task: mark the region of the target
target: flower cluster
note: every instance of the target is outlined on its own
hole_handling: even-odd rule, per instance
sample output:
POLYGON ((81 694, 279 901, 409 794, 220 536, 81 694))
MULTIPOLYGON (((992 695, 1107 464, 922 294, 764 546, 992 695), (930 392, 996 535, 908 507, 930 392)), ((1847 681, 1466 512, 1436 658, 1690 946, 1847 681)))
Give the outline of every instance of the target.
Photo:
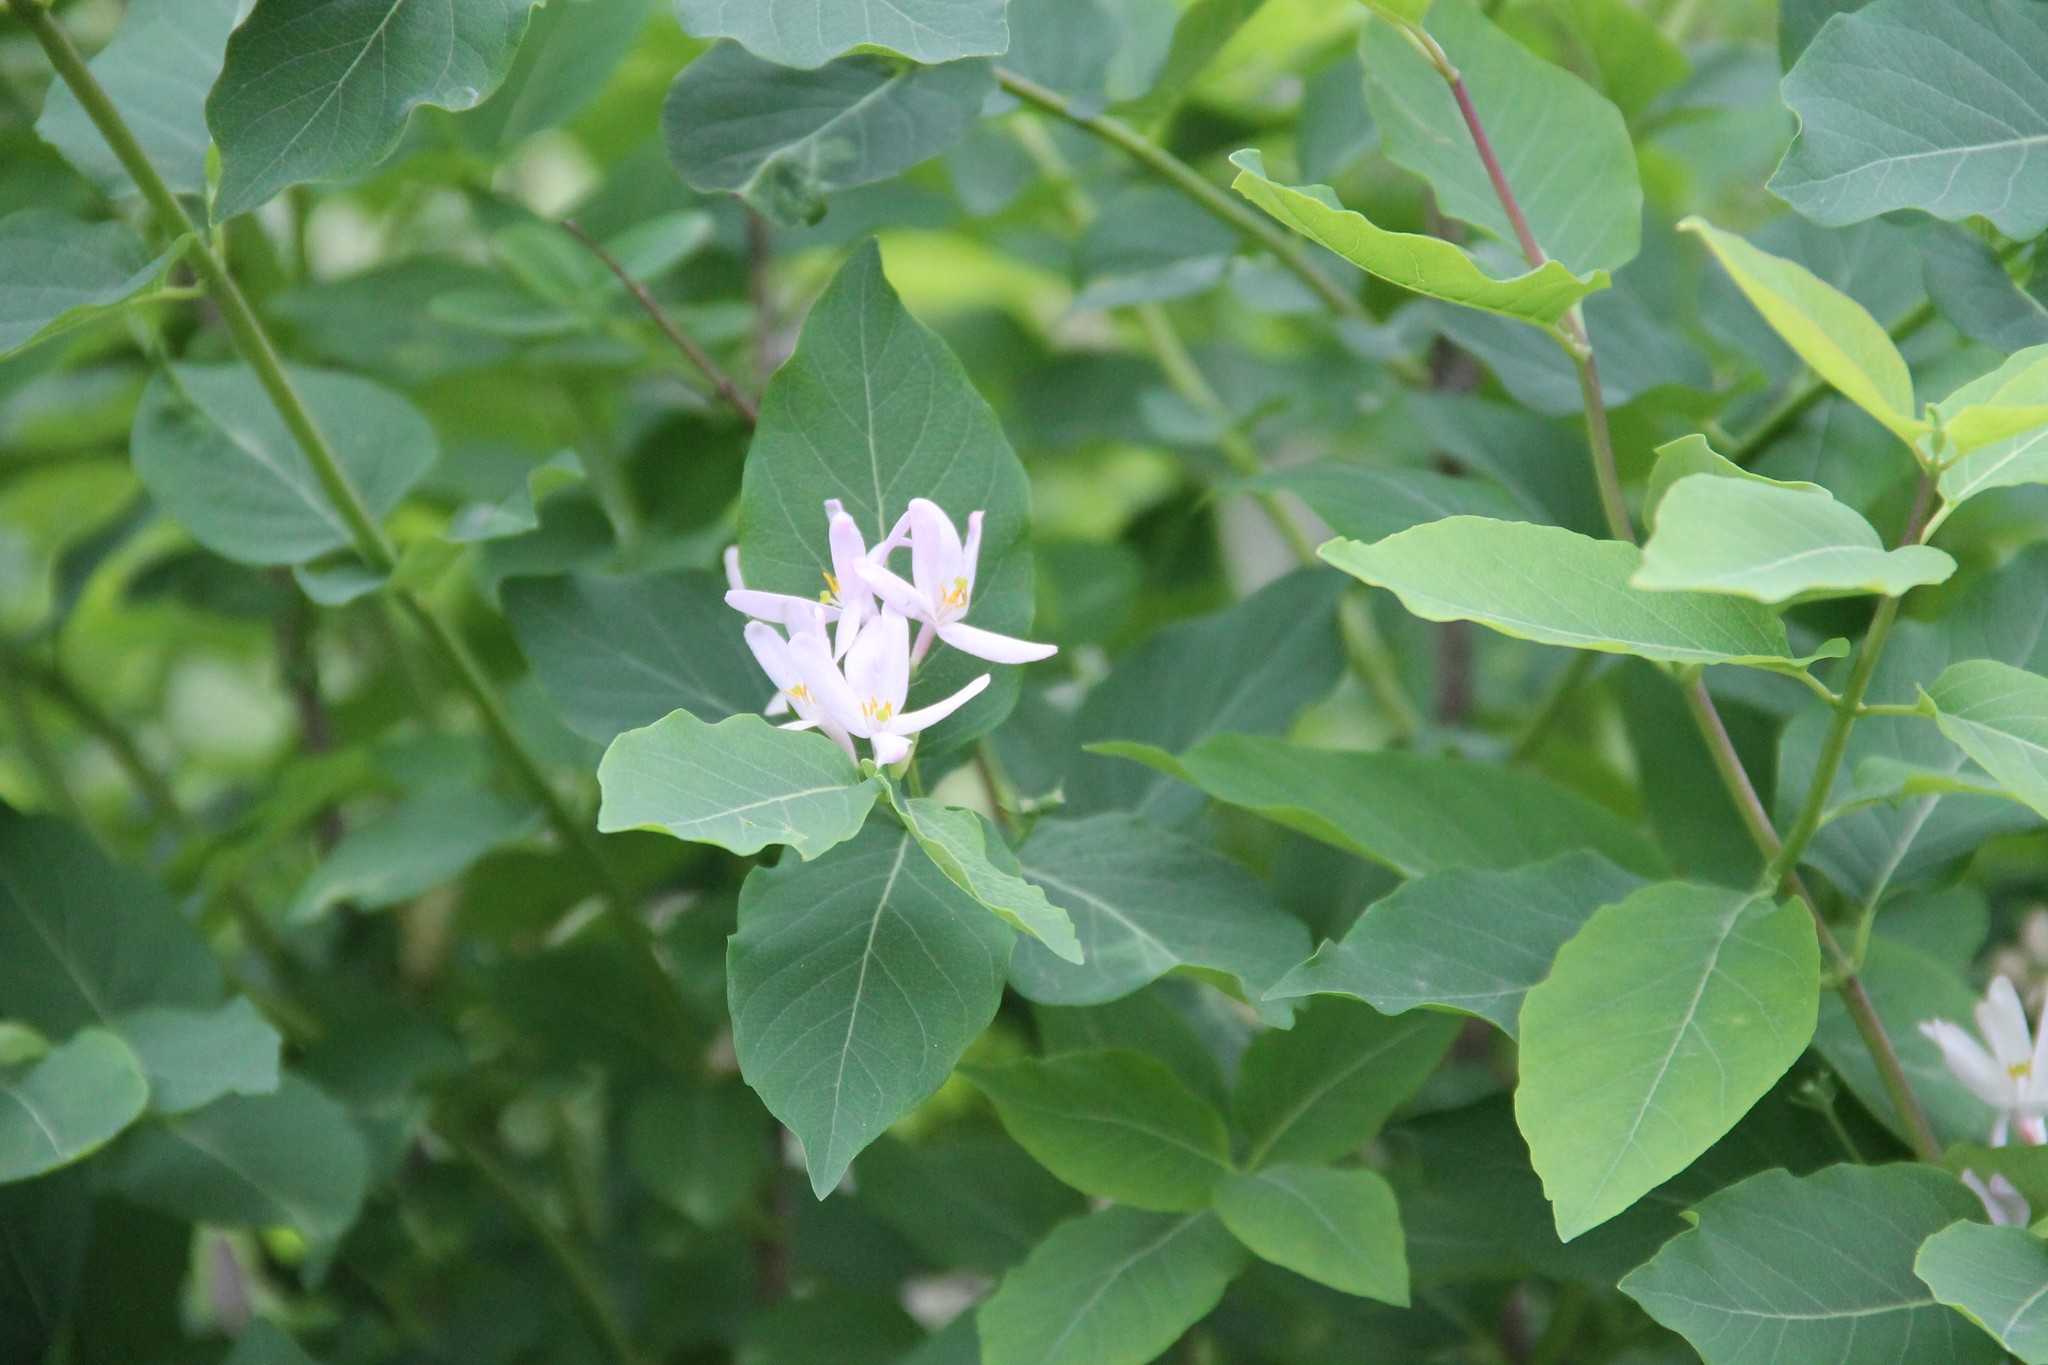
POLYGON ((747 644, 777 690, 766 714, 796 714, 784 728, 820 730, 852 755, 854 737, 868 740, 874 760, 885 767, 907 759, 917 735, 977 696, 991 681, 986 672, 941 702, 913 711, 904 710, 911 674, 923 662, 935 639, 971 655, 998 663, 1019 664, 1050 657, 1057 647, 1002 635, 969 625, 984 513, 971 513, 964 543, 951 519, 935 502, 914 499, 889 535, 870 549, 838 499, 825 501, 832 568, 824 574, 825 590, 815 599, 748 588, 742 576, 737 546, 726 551, 727 604, 752 618, 744 630, 747 644), (907 581, 888 566, 892 554, 909 551, 911 575, 907 581), (914 644, 908 627, 919 622, 914 644))
MULTIPOLYGON (((2048 1017, 2038 1029, 2030 1030, 2025 1010, 2010 979, 1998 975, 1973 1011, 1983 1042, 1957 1024, 1941 1018, 1921 1022, 1919 1030, 1939 1047, 1949 1071, 1969 1090, 1996 1111, 1988 1145, 2003 1146, 2015 1134, 2026 1146, 2048 1143, 2048 1041, 2048 1017)), ((1979 1195, 1994 1223, 2024 1225, 2030 1220, 2027 1202, 2004 1176, 1994 1175, 1988 1183, 1967 1170, 1962 1178, 1979 1195)))

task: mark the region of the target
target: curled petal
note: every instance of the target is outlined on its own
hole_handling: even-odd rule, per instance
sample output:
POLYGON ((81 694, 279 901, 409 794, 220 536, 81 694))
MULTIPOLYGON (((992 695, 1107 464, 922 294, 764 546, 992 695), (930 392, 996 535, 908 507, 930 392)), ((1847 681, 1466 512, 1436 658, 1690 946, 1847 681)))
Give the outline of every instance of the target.
POLYGON ((1979 1029, 2001 1069, 2021 1066, 2029 1062, 2033 1044, 2024 1008, 2011 981, 2003 976, 1993 977, 1982 1001, 1976 1006, 1975 1015, 1979 1029))
POLYGON ((990 683, 991 675, 983 674, 945 699, 928 707, 903 713, 896 718, 891 728, 902 734, 915 734, 941 721, 980 694, 990 683))
POLYGON ((977 510, 969 515, 967 535, 962 550, 962 574, 967 582, 970 598, 976 577, 984 516, 983 511, 977 510))
POLYGON ((1940 1048, 1945 1064, 1961 1083, 1985 1103, 2003 1112, 2010 1106, 2014 1091, 2012 1081, 1995 1059, 1970 1033, 1949 1021, 1937 1019, 1920 1022, 1920 1031, 1940 1048))
POLYGON ((881 767, 888 767, 903 761, 911 751, 911 741, 897 734, 882 733, 870 737, 870 744, 875 762, 881 767))
POLYGON ((909 639, 907 621, 892 610, 885 610, 864 628, 848 650, 845 661, 845 679, 856 697, 886 707, 891 714, 901 709, 907 688, 909 639))
POLYGON ((809 694, 822 728, 831 733, 865 734, 866 730, 858 700, 831 655, 831 648, 822 635, 806 633, 791 638, 790 654, 798 673, 799 681, 809 694))
POLYGON ((763 671, 775 685, 779 694, 798 684, 800 679, 797 667, 792 657, 789 644, 772 626, 758 620, 749 622, 744 631, 744 639, 763 671))
POLYGON ((739 547, 735 544, 727 547, 723 553, 723 562, 729 589, 740 590, 745 588, 740 566, 739 547))
POLYGON ((962 652, 997 663, 1020 664, 1042 660, 1057 653, 1057 646, 1018 639, 957 622, 947 622, 937 626, 939 638, 962 652))
POLYGON ((2028 1226, 2031 1221, 2031 1210, 2026 1200, 2004 1175, 1994 1174, 1987 1183, 1973 1171, 1965 1170, 1960 1175, 1961 1181, 1977 1195, 1985 1208, 1992 1224, 2004 1226, 2028 1226))
POLYGON ((945 595, 949 584, 956 578, 964 576, 962 546, 956 529, 944 510, 931 500, 920 498, 909 503, 911 531, 912 581, 921 597, 935 608, 945 595))
POLYGON ((793 595, 741 588, 729 590, 724 598, 727 605, 755 619, 781 625, 792 633, 822 629, 822 621, 836 617, 838 611, 814 600, 793 595))
POLYGON ((791 704, 786 694, 778 690, 764 708, 762 714, 770 717, 788 714, 791 710, 791 704))
POLYGON ((931 621, 933 614, 932 606, 913 585, 876 562, 868 560, 859 567, 860 576, 874 594, 888 607, 908 618, 923 621, 931 621))

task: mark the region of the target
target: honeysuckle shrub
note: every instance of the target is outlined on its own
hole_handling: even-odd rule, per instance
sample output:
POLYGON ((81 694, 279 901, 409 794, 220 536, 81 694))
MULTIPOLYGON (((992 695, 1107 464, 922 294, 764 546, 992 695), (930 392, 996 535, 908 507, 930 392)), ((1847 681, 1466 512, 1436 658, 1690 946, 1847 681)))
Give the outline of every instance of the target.
POLYGON ((2048 6, 2023 0, 485 0, 0 0, 0 1360, 7 1365, 1206 1365, 2048 1361, 2048 1038, 2048 299, 2035 270, 2048 215, 2048 6))

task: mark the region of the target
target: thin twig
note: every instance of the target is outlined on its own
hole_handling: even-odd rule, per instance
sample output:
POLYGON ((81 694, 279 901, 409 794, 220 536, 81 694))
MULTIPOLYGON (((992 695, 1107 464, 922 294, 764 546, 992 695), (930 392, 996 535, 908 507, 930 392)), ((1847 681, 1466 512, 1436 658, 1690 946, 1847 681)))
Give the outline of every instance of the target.
POLYGON ((563 229, 585 246, 626 288, 657 328, 712 386, 720 398, 750 426, 758 421, 758 407, 701 345, 682 328, 643 284, 631 275, 617 258, 572 218, 561 222, 563 229))
MULTIPOLYGON (((1937 1161, 1941 1150, 1884 1026, 1814 898, 1797 873, 1797 858, 1818 825, 1818 810, 1831 787, 1854 714, 1898 607, 1897 599, 1887 599, 1881 605, 1841 705, 1827 749, 1833 753, 1833 767, 1823 758, 1823 770, 1789 838, 1781 839, 1703 682, 1696 678, 1686 690, 1688 704, 1724 781, 1770 870, 1769 884, 1781 883, 1806 907, 1838 990, 1874 1061, 1918 1156, 1937 1161)), ((1591 454, 1606 516, 1614 539, 1634 542, 1635 531, 1622 494, 1592 342, 1576 307, 1566 318, 1563 333, 1577 363, 1591 454)), ((1416 30, 1451 87, 1474 144, 1532 269, 1546 260, 1494 153, 1476 108, 1458 75, 1432 39, 1416 30)), ((1909 529, 1916 537, 1925 515, 1924 492, 1909 529)))
POLYGON ((1085 130, 1117 147, 1182 191, 1195 203, 1244 236, 1258 243, 1336 312, 1348 318, 1363 319, 1369 316, 1357 298, 1336 284, 1315 265, 1296 237, 1231 197, 1177 157, 1119 119, 1078 109, 1061 95, 1013 71, 998 67, 995 74, 1001 87, 1024 102, 1085 130))

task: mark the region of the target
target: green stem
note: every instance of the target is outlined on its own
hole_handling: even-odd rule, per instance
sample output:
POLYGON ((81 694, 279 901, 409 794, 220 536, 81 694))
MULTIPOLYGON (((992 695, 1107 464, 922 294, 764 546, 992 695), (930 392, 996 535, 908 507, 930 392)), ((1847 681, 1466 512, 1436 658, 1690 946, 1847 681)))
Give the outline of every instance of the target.
POLYGON ((334 451, 295 389, 276 350, 248 300, 207 238, 153 165, 121 115, 52 14, 35 0, 6 0, 12 12, 39 42, 59 77, 65 82, 159 219, 178 238, 191 240, 185 256, 216 305, 239 351, 252 366, 271 401, 306 456, 328 500, 342 520, 358 555, 373 571, 388 572, 396 565, 395 555, 334 451))
POLYGON ((166 779, 147 760, 134 738, 106 709, 80 689, 61 669, 10 650, 7 664, 23 679, 71 713, 84 729, 105 746, 123 772, 161 820, 182 831, 189 831, 195 823, 179 804, 166 779))
POLYGON ((584 1254, 552 1220, 509 1170, 480 1142, 470 1138, 452 1123, 436 1124, 436 1129, 490 1185, 505 1203, 534 1233, 569 1285, 588 1327, 618 1365, 649 1365, 649 1358, 634 1344, 620 1311, 598 1272, 584 1254))
MULTIPOLYGON (((1797 858, 1818 824, 1819 810, 1803 811, 1793 840, 1782 840, 1703 682, 1696 677, 1686 689, 1687 702, 1723 781, 1772 873, 1768 886, 1781 883, 1805 905, 1837 989, 1877 1067, 1916 1152, 1923 1160, 1938 1161, 1941 1150, 1884 1026, 1845 953, 1826 922, 1818 904, 1797 874, 1797 858)), ((1577 361, 1591 454, 1607 520, 1616 539, 1634 542, 1635 534, 1621 492, 1603 394, 1599 384, 1593 344, 1576 308, 1562 329, 1577 361)), ((1421 39, 1436 53, 1438 70, 1451 85, 1473 141, 1532 268, 1547 259, 1530 231, 1462 81, 1426 33, 1421 39)), ((1857 667, 1864 687, 1888 632, 1898 604, 1889 598, 1880 611, 1857 667)), ((1837 715, 1842 749, 1862 693, 1853 677, 1837 715)), ((1924 482, 1908 530, 1908 539, 1918 539, 1923 531, 1930 490, 1924 482)), ((1840 751, 1807 800, 1810 809, 1825 801, 1841 759, 1840 751)))
POLYGON ((1591 676, 1601 661, 1601 656, 1591 651, 1577 651, 1568 665, 1564 668, 1514 742, 1510 751, 1510 761, 1525 759, 1537 751, 1563 714, 1570 700, 1591 676))
POLYGON ((82 808, 70 786, 61 761, 35 717, 23 679, 9 660, 0 661, 0 699, 4 699, 20 750, 34 772, 52 811, 82 828, 88 828, 82 808))
POLYGON ((1370 602, 1362 592, 1348 593, 1339 606, 1338 622, 1347 657, 1355 674, 1365 683, 1395 726, 1396 738, 1407 739, 1421 732, 1425 720, 1408 693, 1393 657, 1373 617, 1370 602))
POLYGON ((1244 236, 1262 246, 1336 312, 1343 316, 1362 319, 1368 316, 1359 300, 1333 282, 1315 265, 1296 238, 1211 183, 1197 171, 1129 125, 1113 117, 1080 111, 1061 95, 1015 72, 998 66, 996 73, 998 84, 1021 101, 1083 129, 1112 144, 1189 196, 1195 203, 1244 236))

